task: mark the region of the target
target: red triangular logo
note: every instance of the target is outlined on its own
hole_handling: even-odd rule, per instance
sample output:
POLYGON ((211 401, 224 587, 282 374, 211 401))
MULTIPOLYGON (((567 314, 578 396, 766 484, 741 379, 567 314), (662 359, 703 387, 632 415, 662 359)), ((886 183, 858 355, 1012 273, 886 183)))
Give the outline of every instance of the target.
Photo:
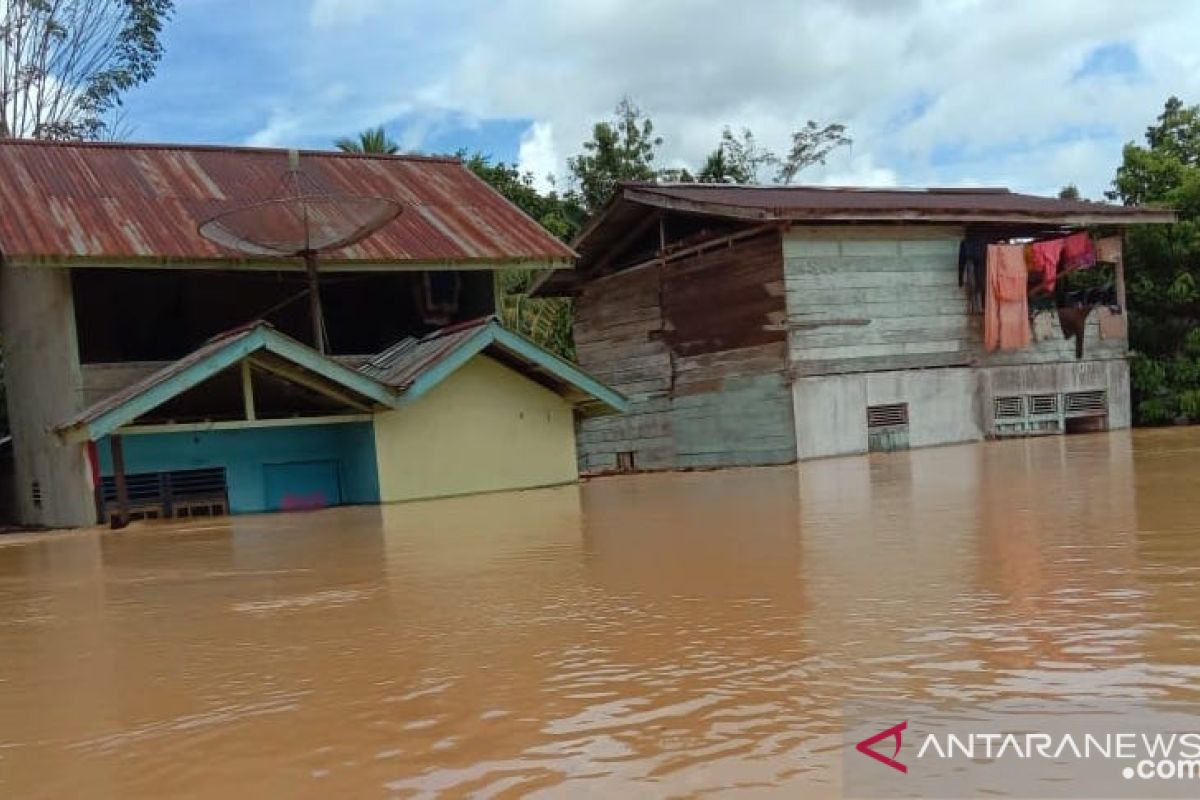
POLYGON ((907 727, 906 721, 893 726, 857 743, 855 748, 860 752, 886 765, 903 773, 907 773, 907 766, 896 760, 902 744, 902 733, 907 727), (895 738, 895 748, 891 757, 882 754, 872 749, 872 745, 890 738, 895 738))

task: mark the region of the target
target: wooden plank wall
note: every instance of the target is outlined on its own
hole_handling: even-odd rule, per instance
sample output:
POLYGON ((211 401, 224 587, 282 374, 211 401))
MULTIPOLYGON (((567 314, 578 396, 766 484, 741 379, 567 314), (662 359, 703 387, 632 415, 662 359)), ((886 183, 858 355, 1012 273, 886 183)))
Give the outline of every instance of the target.
MULTIPOLYGON (((1019 352, 986 353, 982 339, 982 315, 969 313, 964 289, 957 284, 957 253, 963 230, 957 227, 892 226, 795 227, 784 236, 785 277, 789 327, 789 345, 794 374, 799 376, 946 366, 995 366, 1075 361, 1074 341, 1063 340, 1055 317, 1052 337, 1019 352)), ((1085 337, 1084 360, 1120 359, 1126 356, 1126 340, 1100 339, 1098 315, 1090 316, 1085 337)))
POLYGON ((794 431, 787 367, 786 315, 781 239, 775 231, 690 257, 601 279, 587 286, 577 301, 575 336, 580 365, 630 397, 634 407, 628 415, 583 420, 578 435, 582 469, 590 471, 615 468, 618 452, 633 451, 637 469, 654 469, 786 463, 795 459, 794 431))

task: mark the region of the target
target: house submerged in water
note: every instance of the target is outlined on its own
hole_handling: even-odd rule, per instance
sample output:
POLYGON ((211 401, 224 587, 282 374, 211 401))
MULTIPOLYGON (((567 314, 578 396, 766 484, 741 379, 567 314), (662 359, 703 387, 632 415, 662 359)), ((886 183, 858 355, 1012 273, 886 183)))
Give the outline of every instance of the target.
POLYGON ((200 224, 231 207, 270 197, 290 164, 286 151, 220 147, 0 141, 0 307, 18 522, 55 527, 95 524, 117 513, 154 517, 276 510, 411 499, 563 483, 576 480, 575 417, 624 410, 625 399, 575 367, 504 329, 495 320, 494 270, 511 267, 546 269, 569 266, 575 254, 452 158, 302 153, 304 175, 319 191, 398 200, 404 211, 368 238, 320 257, 327 348, 313 341, 304 266, 299 260, 248 256, 222 248, 198 233, 200 224))
POLYGON ((539 294, 575 297, 575 339, 580 366, 631 398, 630 414, 581 421, 578 437, 581 466, 590 471, 683 468, 785 463, 800 459, 979 440, 992 437, 1120 428, 1130 425, 1124 278, 1118 238, 1124 226, 1172 222, 1172 212, 1015 194, 1003 189, 886 190, 708 185, 623 184, 573 243, 580 257, 575 270, 555 272, 539 288, 539 294), (1011 297, 986 291, 991 245, 1018 270, 1019 289, 1011 297), (1052 263, 1045 274, 1026 273, 1024 246, 1037 245, 1038 258, 1052 263), (1107 235, 1097 247, 1090 234, 1107 235))

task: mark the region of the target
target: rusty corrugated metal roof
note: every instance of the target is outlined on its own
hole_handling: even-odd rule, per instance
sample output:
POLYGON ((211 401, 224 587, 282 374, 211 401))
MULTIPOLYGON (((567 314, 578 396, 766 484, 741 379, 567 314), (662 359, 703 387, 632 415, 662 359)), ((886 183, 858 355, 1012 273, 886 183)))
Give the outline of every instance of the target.
POLYGON ((879 188, 628 183, 621 187, 625 199, 644 204, 673 207, 672 202, 710 213, 766 220, 795 221, 853 219, 891 221, 920 220, 952 222, 965 221, 1040 221, 1069 224, 1076 218, 1100 218, 1116 224, 1175 221, 1171 210, 1123 206, 1082 200, 1069 200, 1016 193, 1004 188, 879 188))
POLYGON ((359 367, 360 372, 380 382, 402 390, 407 389, 415 380, 488 326, 495 323, 495 318, 489 316, 441 328, 420 338, 409 337, 371 358, 359 367))
MULTIPOLYGON (((206 146, 105 143, 62 143, 0 139, 0 254, 13 261, 88 261, 104 263, 245 262, 247 257, 218 246, 198 234, 199 225, 219 212, 276 195, 288 165, 286 150, 206 146)), ((405 212, 375 234, 355 245, 322 255, 323 264, 377 263, 553 263, 560 266, 574 259, 574 253, 453 158, 359 155, 320 151, 302 151, 301 167, 314 184, 332 194, 382 196, 400 201, 405 212)))

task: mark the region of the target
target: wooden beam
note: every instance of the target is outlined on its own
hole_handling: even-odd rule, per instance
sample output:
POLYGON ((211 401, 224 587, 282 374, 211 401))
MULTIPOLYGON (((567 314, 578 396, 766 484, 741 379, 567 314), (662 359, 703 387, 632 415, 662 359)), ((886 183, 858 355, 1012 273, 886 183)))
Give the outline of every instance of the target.
POLYGON ((109 438, 117 499, 117 513, 110 516, 110 525, 112 529, 117 530, 125 528, 129 521, 129 499, 123 451, 123 443, 121 435, 113 435, 109 438))
POLYGON ((648 232, 650 228, 657 223, 661 231, 664 212, 655 210, 649 213, 634 225, 616 242, 610 247, 608 251, 594 266, 591 271, 594 275, 605 274, 607 269, 622 252, 639 238, 648 232))
POLYGON ((245 419, 252 421, 256 419, 256 414, 251 365, 249 360, 247 359, 242 361, 240 366, 241 372, 241 379, 245 419))
POLYGON ((269 362, 258 358, 251 358, 247 360, 255 367, 278 376, 363 412, 367 413, 371 412, 371 407, 361 401, 333 388, 325 383, 315 379, 305 372, 299 369, 269 362))
MULTIPOLYGON (((699 254, 706 250, 722 246, 728 246, 738 241, 760 235, 775 230, 779 230, 783 227, 783 223, 768 223, 739 231, 732 234, 725 234, 707 239, 669 254, 660 254, 650 259, 621 269, 620 274, 650 266, 660 265, 699 254)), ((609 276, 597 276, 598 279, 609 276)))
POLYGON ((295 417, 246 420, 210 421, 191 423, 172 423, 137 425, 130 425, 120 429, 121 435, 146 435, 170 433, 198 432, 325 425, 370 422, 374 417, 370 414, 342 414, 316 417, 295 417))
POLYGON ((1118 304, 1121 308, 1123 314, 1128 314, 1123 252, 1125 252, 1123 247, 1121 253, 1114 265, 1114 280, 1118 304))

